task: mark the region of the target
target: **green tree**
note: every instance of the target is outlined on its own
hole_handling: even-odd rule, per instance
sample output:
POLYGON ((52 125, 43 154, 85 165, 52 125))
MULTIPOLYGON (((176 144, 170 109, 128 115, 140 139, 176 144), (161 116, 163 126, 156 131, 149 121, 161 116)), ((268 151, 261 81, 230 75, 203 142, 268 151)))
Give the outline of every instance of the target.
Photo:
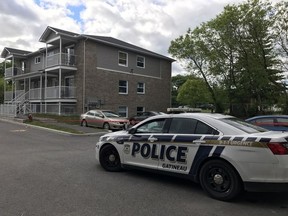
MULTIPOLYGON (((226 6, 223 12, 214 19, 205 23, 193 30, 189 29, 186 34, 172 41, 169 50, 172 55, 181 61, 186 62, 187 70, 194 74, 203 78, 207 87, 216 106, 216 112, 224 112, 223 101, 229 101, 231 111, 233 111, 232 104, 242 104, 243 107, 248 104, 253 104, 255 108, 253 111, 255 114, 263 108, 267 104, 275 103, 275 98, 278 98, 284 88, 279 81, 283 78, 279 69, 279 58, 274 52, 272 27, 275 22, 275 10, 269 1, 253 0, 249 0, 239 5, 226 6), (216 93, 218 89, 223 89, 228 99, 223 100, 223 94, 216 93)), ((249 115, 248 110, 246 109, 244 115, 249 115)))
POLYGON ((179 75, 174 76, 171 78, 172 86, 171 94, 172 96, 172 107, 177 107, 181 105, 185 105, 186 104, 182 104, 181 101, 177 101, 177 97, 179 92, 179 88, 188 80, 191 75, 183 75, 177 74, 179 75))
POLYGON ((188 105, 191 107, 197 107, 197 105, 207 103, 211 103, 212 100, 207 88, 203 79, 197 78, 193 78, 195 79, 190 78, 189 80, 188 78, 184 84, 180 86, 179 91, 177 98, 177 101, 184 105, 188 105))

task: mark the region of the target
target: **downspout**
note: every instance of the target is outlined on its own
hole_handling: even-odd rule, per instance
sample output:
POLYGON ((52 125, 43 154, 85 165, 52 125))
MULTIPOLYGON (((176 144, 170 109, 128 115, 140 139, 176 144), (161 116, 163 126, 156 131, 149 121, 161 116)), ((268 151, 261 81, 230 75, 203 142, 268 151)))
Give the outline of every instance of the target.
POLYGON ((7 81, 5 79, 7 77, 6 74, 6 59, 5 57, 4 63, 4 99, 3 103, 5 103, 6 97, 6 83, 7 81))
POLYGON ((61 115, 61 87, 62 89, 61 85, 62 73, 62 68, 61 70, 62 66, 62 39, 60 36, 60 53, 59 60, 60 64, 59 73, 59 78, 58 76, 59 81, 58 82, 59 84, 58 95, 59 93, 58 98, 59 98, 58 115, 61 115))
POLYGON ((83 78, 82 93, 82 113, 86 112, 85 111, 85 104, 86 88, 86 42, 88 39, 87 37, 84 41, 84 45, 83 48, 84 46, 83 61, 83 78))

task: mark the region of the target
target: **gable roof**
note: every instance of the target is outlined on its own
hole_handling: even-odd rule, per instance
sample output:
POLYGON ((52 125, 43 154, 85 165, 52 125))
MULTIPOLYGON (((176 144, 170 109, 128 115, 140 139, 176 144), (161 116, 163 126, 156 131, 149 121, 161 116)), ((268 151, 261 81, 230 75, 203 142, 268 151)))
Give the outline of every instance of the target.
POLYGON ((2 52, 1 54, 1 58, 5 58, 10 55, 16 55, 21 57, 21 56, 25 57, 27 55, 32 53, 33 52, 17 49, 13 48, 5 47, 2 52))
POLYGON ((39 40, 41 42, 45 42, 47 37, 52 33, 54 33, 60 35, 71 37, 76 38, 74 37, 78 37, 81 35, 79 34, 68 31, 56 28, 49 26, 45 29, 45 30, 41 36, 39 40))
POLYGON ((83 34, 79 34, 72 32, 48 26, 44 32, 41 36, 39 40, 41 42, 46 42, 46 40, 52 32, 58 35, 61 35, 74 40, 87 39, 93 40, 104 44, 120 48, 144 54, 167 60, 172 62, 176 60, 173 59, 165 56, 134 45, 120 40, 112 37, 104 36, 89 35, 83 34))

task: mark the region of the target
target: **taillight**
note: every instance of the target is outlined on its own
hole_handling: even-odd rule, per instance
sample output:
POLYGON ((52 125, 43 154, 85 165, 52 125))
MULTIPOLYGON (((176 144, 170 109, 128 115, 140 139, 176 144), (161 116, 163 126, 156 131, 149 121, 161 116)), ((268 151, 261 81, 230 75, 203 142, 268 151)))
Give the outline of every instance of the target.
POLYGON ((272 154, 279 155, 284 155, 288 154, 288 144, 286 143, 268 143, 268 145, 269 149, 274 153, 272 154))

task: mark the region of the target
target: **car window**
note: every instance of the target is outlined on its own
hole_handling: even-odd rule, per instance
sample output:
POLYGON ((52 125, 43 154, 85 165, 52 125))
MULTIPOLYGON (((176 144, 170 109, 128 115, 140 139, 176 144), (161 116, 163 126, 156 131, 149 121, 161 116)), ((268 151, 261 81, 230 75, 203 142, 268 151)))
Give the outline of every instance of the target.
POLYGON ((115 117, 119 117, 119 115, 111 111, 103 111, 103 113, 107 118, 112 117, 112 118, 115 117))
POLYGON ((256 119, 257 126, 258 125, 273 125, 274 120, 272 119, 274 118, 258 118, 260 119, 256 119))
POLYGON ((169 133, 184 134, 219 134, 219 132, 214 129, 206 124, 202 122, 195 119, 187 118, 173 118, 170 126, 169 133))
POLYGON ((94 112, 89 111, 88 113, 87 111, 87 115, 92 116, 94 116, 94 112))
POLYGON ((165 121, 165 119, 156 119, 158 120, 153 120, 145 123, 138 127, 136 131, 136 133, 163 133, 163 128, 165 121))
POLYGON ((184 134, 193 134, 195 130, 197 122, 198 121, 194 119, 182 118, 173 118, 171 122, 170 129, 169 128, 169 133, 184 134))
POLYGON ((100 112, 96 111, 98 112, 95 112, 95 116, 98 117, 103 117, 103 116, 100 112))
POLYGON ((286 118, 276 118, 276 122, 278 123, 274 124, 278 126, 288 127, 288 119, 286 118))
POLYGON ((195 134, 211 134, 218 135, 219 133, 218 131, 207 125, 200 121, 198 121, 197 124, 195 132, 195 134))
POLYGON ((268 131, 268 130, 265 129, 244 121, 240 119, 236 118, 225 118, 220 120, 226 123, 243 131, 247 133, 256 133, 268 131))

